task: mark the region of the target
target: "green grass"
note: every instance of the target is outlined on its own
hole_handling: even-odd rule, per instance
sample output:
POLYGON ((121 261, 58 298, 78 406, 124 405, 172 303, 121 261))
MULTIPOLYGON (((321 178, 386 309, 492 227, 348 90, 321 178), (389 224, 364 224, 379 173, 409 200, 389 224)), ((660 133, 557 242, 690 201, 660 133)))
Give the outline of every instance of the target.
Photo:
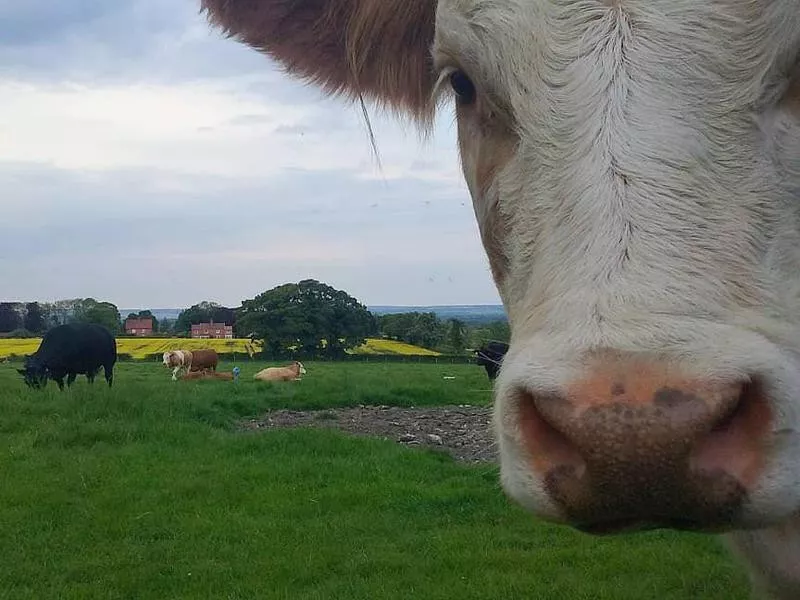
POLYGON ((235 433, 235 420, 275 407, 305 408, 365 404, 489 403, 489 384, 483 369, 472 365, 346 364, 308 363, 305 380, 286 385, 255 383, 250 377, 262 364, 244 362, 241 382, 171 382, 168 371, 157 363, 120 363, 112 390, 103 383, 90 388, 81 377, 70 392, 60 393, 52 383, 42 392, 27 391, 11 364, 0 367, 0 598, 125 598, 428 599, 623 599, 748 598, 746 580, 716 539, 697 535, 659 532, 600 539, 536 521, 506 499, 498 486, 496 466, 463 467, 441 453, 408 448, 377 439, 349 437, 336 431, 281 430, 253 433, 235 433))

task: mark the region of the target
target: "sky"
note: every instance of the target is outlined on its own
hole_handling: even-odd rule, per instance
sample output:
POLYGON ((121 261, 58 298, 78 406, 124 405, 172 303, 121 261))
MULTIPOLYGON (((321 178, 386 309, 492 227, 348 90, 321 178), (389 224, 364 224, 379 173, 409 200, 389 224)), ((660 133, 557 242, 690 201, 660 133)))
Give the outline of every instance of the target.
POLYGON ((206 299, 231 306, 282 283, 314 278, 346 291, 368 305, 499 304, 480 240, 471 201, 460 170, 453 113, 449 106, 440 113, 433 136, 424 142, 413 128, 367 104, 381 162, 376 162, 360 106, 324 96, 316 88, 285 76, 273 61, 211 29, 195 0, 30 0, 0 3, 0 278, 3 301, 51 301, 63 298, 92 297, 126 307, 156 308, 184 307, 206 299))

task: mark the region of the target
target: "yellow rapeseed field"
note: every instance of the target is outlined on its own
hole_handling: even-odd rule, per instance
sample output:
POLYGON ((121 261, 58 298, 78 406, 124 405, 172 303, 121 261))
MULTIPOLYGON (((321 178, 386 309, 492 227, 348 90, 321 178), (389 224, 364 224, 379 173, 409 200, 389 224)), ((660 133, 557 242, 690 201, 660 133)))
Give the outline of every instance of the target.
MULTIPOLYGON (((131 355, 135 359, 142 359, 149 355, 176 349, 191 349, 211 348, 224 353, 234 352, 246 354, 249 339, 201 339, 179 338, 117 338, 118 353, 131 355)), ((366 354, 379 355, 392 354, 413 356, 426 355, 435 356, 441 353, 401 342, 379 339, 367 339, 367 343, 353 350, 353 354, 366 354)), ((0 359, 13 355, 20 356, 33 353, 37 350, 41 342, 41 338, 18 339, 0 338, 0 359)), ((260 351, 260 342, 255 342, 255 351, 260 351)))
POLYGON ((353 353, 358 354, 371 354, 380 355, 393 354, 415 356, 439 356, 441 353, 402 342, 393 340, 369 338, 364 345, 358 348, 354 349, 353 353))

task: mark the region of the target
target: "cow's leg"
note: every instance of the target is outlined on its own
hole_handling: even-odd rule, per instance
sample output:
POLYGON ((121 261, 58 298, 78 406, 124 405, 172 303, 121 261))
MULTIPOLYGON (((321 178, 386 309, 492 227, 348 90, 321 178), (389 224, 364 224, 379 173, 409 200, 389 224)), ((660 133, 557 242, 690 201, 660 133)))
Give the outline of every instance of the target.
POLYGON ((76 373, 68 373, 66 383, 69 388, 73 384, 76 379, 77 375, 76 373))
POLYGON ((103 366, 104 376, 109 388, 112 387, 113 381, 113 370, 114 364, 108 364, 103 366))
POLYGON ((177 380, 177 373, 180 371, 181 367, 180 365, 173 367, 172 376, 172 380, 175 381, 177 380))
POLYGON ((99 370, 99 369, 95 370, 89 370, 86 375, 88 383, 93 384, 95 378, 99 370))
POLYGON ((58 384, 59 390, 63 391, 64 389, 64 383, 63 376, 59 376, 57 377, 53 377, 54 381, 58 384))

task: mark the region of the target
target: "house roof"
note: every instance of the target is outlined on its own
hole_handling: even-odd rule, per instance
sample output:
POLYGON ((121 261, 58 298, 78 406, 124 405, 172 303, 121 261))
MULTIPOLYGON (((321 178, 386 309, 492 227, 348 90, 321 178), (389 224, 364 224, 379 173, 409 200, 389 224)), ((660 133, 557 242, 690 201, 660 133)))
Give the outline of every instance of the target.
POLYGON ((132 318, 126 319, 125 324, 126 329, 152 329, 153 325, 152 318, 148 317, 143 318, 132 318))
POLYGON ((200 323, 198 324, 192 324, 192 329, 204 329, 209 330, 213 329, 217 330, 222 329, 229 329, 233 327, 231 325, 227 325, 223 323, 200 323))

